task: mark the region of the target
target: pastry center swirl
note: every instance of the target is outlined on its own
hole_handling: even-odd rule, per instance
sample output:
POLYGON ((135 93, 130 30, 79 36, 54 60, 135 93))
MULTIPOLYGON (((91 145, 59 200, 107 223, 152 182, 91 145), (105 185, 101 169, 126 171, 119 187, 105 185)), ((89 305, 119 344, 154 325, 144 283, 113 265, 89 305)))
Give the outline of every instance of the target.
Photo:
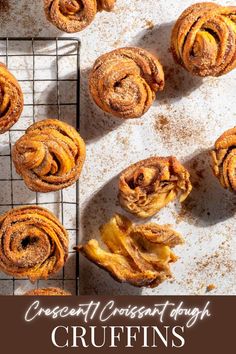
POLYGON ((84 8, 83 1, 79 0, 60 0, 60 9, 63 15, 68 16, 72 16, 77 14, 83 10, 84 8))
POLYGON ((74 150, 73 153, 68 145, 67 145, 63 136, 57 136, 58 139, 61 138, 60 140, 56 141, 55 132, 51 131, 49 136, 41 135, 40 137, 41 141, 38 141, 39 137, 26 142, 22 142, 18 147, 22 154, 22 162, 25 166, 33 171, 37 175, 41 177, 50 177, 50 175, 61 176, 68 173, 75 166, 75 162, 74 157, 77 152, 77 147, 73 146, 74 150), (63 141, 63 144, 59 144, 58 141, 63 141))

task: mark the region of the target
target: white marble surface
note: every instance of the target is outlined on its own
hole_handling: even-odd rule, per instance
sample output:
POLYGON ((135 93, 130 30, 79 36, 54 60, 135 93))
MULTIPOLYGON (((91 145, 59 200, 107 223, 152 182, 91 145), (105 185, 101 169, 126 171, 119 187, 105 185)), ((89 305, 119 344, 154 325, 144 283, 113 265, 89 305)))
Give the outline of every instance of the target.
MULTIPOLYGON (((186 204, 181 207, 178 203, 171 204, 151 219, 159 223, 169 223, 185 237, 187 243, 175 250, 181 258, 172 268, 174 276, 173 280, 164 283, 156 289, 136 289, 130 286, 117 283, 107 274, 81 257, 80 268, 80 294, 146 294, 151 295, 180 294, 205 294, 207 285, 214 283, 216 287, 211 294, 236 294, 236 266, 235 217, 236 201, 235 196, 222 189, 217 181, 212 175, 208 153, 216 138, 225 130, 235 125, 236 111, 236 71, 220 78, 208 78, 203 80, 193 77, 175 65, 169 52, 169 39, 173 22, 184 9, 195 1, 190 0, 180 1, 158 0, 117 0, 116 8, 113 13, 100 13, 90 27, 76 35, 81 41, 81 135, 85 138, 87 146, 87 158, 80 182, 80 233, 82 243, 92 237, 99 237, 98 226, 107 221, 114 212, 122 212, 117 203, 117 176, 127 165, 152 155, 174 155, 189 168, 195 187, 186 204), (110 117, 99 110, 90 99, 87 87, 88 72, 97 57, 107 51, 126 45, 140 46, 157 54, 164 66, 167 80, 165 92, 159 94, 153 106, 143 118, 124 122, 110 117)), ((1 36, 65 36, 45 20, 42 8, 42 1, 9 0, 10 11, 0 11, 1 29, 1 36)), ((231 1, 222 0, 221 3, 231 5, 231 1)))

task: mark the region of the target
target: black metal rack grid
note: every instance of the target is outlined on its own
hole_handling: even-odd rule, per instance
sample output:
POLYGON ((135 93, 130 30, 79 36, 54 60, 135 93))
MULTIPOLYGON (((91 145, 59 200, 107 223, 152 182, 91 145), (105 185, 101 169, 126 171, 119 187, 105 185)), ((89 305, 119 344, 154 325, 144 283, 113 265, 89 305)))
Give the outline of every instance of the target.
MULTIPOLYGON (((80 43, 78 39, 65 37, 61 38, 39 38, 0 38, 0 62, 5 62, 9 69, 17 78, 21 86, 26 86, 30 87, 32 98, 31 102, 25 102, 24 107, 32 110, 32 123, 44 118, 53 118, 62 119, 62 108, 72 108, 73 124, 79 130, 79 112, 80 62, 79 58, 80 50, 80 43), (57 99, 43 103, 36 99, 36 85, 46 83, 52 86, 53 96, 57 99), (74 77, 61 77, 60 60, 71 57, 73 59, 73 65, 74 77), (21 70, 25 70, 30 73, 29 77, 18 77, 9 66, 10 61, 18 65, 19 60, 21 62, 28 59, 31 63, 30 68, 25 68, 20 63, 21 70), (48 59, 53 63, 55 73, 55 77, 36 77, 36 73, 43 72, 43 67, 37 68, 38 62, 37 58, 43 61, 39 64, 46 66, 48 59), (66 91, 70 91, 70 87, 65 87, 70 83, 74 84, 73 101, 63 101, 66 91), (38 108, 41 108, 52 111, 52 115, 48 116, 38 113, 38 108), (60 92, 62 82, 64 85, 64 92, 60 92), (14 50, 14 45, 17 45, 17 50, 14 50)), ((26 127, 20 127, 16 123, 9 131, 0 137, 0 158, 9 159, 9 167, 3 162, 4 168, 9 169, 9 175, 5 176, 3 169, 0 170, 0 184, 8 183, 9 192, 2 202, 0 198, 0 213, 18 205, 26 205, 33 204, 50 207, 56 215, 54 208, 58 211, 58 216, 67 229, 72 236, 72 246, 79 242, 78 220, 79 216, 79 196, 78 181, 74 187, 75 199, 71 200, 65 197, 66 189, 59 192, 54 196, 52 201, 46 200, 41 201, 40 193, 28 192, 35 196, 34 202, 22 202, 18 203, 14 198, 16 189, 14 183, 23 183, 22 179, 16 175, 12 164, 11 149, 14 142, 14 136, 23 135, 26 127), (73 226, 66 227, 66 219, 71 213, 70 209, 75 212, 73 226), (8 134, 8 142, 2 137, 8 134), (67 208, 67 214, 64 212, 67 208)), ((49 286, 57 286, 65 288, 69 290, 74 294, 78 294, 79 265, 78 256, 71 247, 69 254, 74 259, 71 266, 71 270, 66 271, 67 263, 61 273, 47 282, 37 281, 34 287, 49 286)), ((5 294, 15 294, 17 289, 23 284, 23 288, 31 283, 26 279, 17 279, 6 276, 1 273, 0 282, 0 295, 5 287, 4 282, 8 284, 8 290, 2 292, 5 294)), ((1 193, 5 192, 5 188, 0 187, 1 193)), ((71 117, 63 117, 66 122, 71 117)), ((24 117, 21 117, 19 121, 23 121, 24 117)), ((72 63, 69 61, 69 68, 72 63)), ((19 193, 24 193, 20 189, 19 193)))

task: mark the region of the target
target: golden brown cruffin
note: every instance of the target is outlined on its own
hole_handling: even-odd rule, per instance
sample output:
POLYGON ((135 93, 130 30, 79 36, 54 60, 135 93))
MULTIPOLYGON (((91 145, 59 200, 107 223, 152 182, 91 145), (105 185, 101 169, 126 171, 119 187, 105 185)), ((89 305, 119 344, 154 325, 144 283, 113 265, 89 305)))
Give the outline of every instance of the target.
POLYGON ((164 87, 164 73, 161 65, 157 58, 144 49, 131 47, 117 49, 103 55, 97 59, 90 74, 89 83, 90 92, 96 104, 104 111, 114 116, 125 119, 130 118, 137 118, 143 115, 149 109, 153 102, 158 91, 162 91, 164 87))
POLYGON ((173 29, 171 43, 172 50, 175 60, 193 74, 204 77, 207 76, 219 76, 227 73, 236 67, 236 6, 221 6, 211 2, 204 2, 195 4, 186 9, 177 21, 173 29))
POLYGON ((166 225, 161 226, 153 223, 142 225, 134 225, 126 217, 116 214, 109 222, 100 228, 101 236, 102 240, 107 247, 108 251, 102 249, 94 238, 84 245, 77 246, 77 250, 82 253, 90 260, 110 273, 110 275, 120 282, 126 282, 138 287, 155 287, 165 280, 171 277, 170 264, 178 259, 171 249, 184 242, 181 235, 166 225))
POLYGON ((0 270, 8 274, 17 278, 28 278, 33 282, 39 279, 46 279, 50 276, 56 273, 63 267, 68 255, 68 236, 67 232, 56 217, 49 210, 36 206, 22 206, 24 207, 15 208, 0 216, 0 270))
POLYGON ((65 32, 72 33, 81 31, 89 25, 94 19, 97 12, 103 10, 107 11, 111 11, 114 7, 116 0, 44 0, 44 8, 47 19, 54 25, 61 30, 65 32))
POLYGON ((76 130, 71 126, 65 123, 55 119, 47 119, 36 123, 29 127, 26 132, 16 143, 13 148, 13 152, 12 156, 15 167, 18 174, 23 177, 25 183, 31 190, 41 192, 47 192, 60 190, 69 186, 77 181, 81 172, 85 158, 85 143, 76 130))
POLYGON ((69 292, 64 290, 64 289, 49 287, 51 288, 42 288, 31 290, 25 293, 24 295, 29 296, 69 296, 72 294, 69 292))
POLYGON ((192 190, 189 173, 183 165, 174 157, 170 156, 171 157, 152 157, 138 162, 130 166, 124 170, 119 179, 119 200, 120 204, 125 210, 139 217, 144 218, 150 217, 156 213, 170 202, 179 197, 180 202, 184 201, 192 190))
POLYGON ((22 90, 18 82, 14 76, 9 72, 7 68, 4 64, 0 63, 0 134, 2 134, 9 130, 18 120, 22 112, 24 103, 22 90))
POLYGON ((215 144, 214 149, 211 153, 212 158, 213 162, 213 171, 215 175, 219 180, 222 186, 227 189, 231 190, 232 192, 236 192, 236 173, 235 175, 236 167, 236 126, 235 128, 230 129, 225 132, 216 140, 215 144))

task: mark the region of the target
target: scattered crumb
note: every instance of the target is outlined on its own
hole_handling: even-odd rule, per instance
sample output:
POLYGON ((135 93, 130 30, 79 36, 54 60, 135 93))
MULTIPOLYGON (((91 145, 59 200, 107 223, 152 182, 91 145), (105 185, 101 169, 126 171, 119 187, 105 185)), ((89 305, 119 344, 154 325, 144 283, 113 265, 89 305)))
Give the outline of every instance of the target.
POLYGON ((211 292, 212 290, 216 289, 216 285, 214 284, 209 284, 206 288, 206 292, 211 292))
POLYGON ((145 23, 145 27, 149 30, 153 30, 154 26, 155 26, 153 22, 154 21, 148 20, 146 20, 145 23))

